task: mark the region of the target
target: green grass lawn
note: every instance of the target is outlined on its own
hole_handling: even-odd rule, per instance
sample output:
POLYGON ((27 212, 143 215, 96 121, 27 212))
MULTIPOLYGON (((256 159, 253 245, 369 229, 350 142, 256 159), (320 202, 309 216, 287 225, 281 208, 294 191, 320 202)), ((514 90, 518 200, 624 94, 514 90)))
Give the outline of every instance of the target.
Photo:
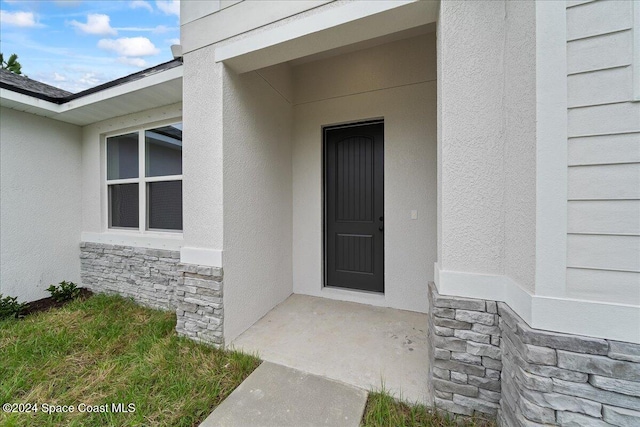
POLYGON ((455 418, 451 415, 435 412, 432 409, 422 405, 408 405, 398 401, 386 393, 370 392, 362 421, 360 426, 367 427, 395 427, 399 426, 410 427, 488 427, 496 425, 492 420, 484 419, 477 417, 473 418, 459 417, 455 418))
POLYGON ((174 331, 176 320, 174 314, 144 308, 120 297, 98 295, 83 301, 75 301, 61 308, 28 316, 24 319, 0 321, 0 403, 14 403, 39 404, 37 413, 0 413, 0 426, 137 426, 196 426, 260 364, 257 358, 239 353, 219 350, 177 337, 174 331), (108 405, 112 411, 111 403, 135 404, 135 411, 126 413, 103 412, 99 413, 78 412, 80 404, 89 406, 108 405), (43 405, 75 405, 75 413, 43 414, 43 405))
MULTIPOLYGON (((7 413, 0 410, 0 426, 196 426, 261 363, 257 358, 237 352, 219 350, 176 336, 174 329, 176 320, 174 314, 145 308, 121 297, 97 295, 83 301, 76 300, 63 307, 28 316, 24 319, 0 321, 0 403, 39 404, 35 413, 7 413), (44 404, 54 408, 58 405, 73 405, 73 413, 44 413, 44 404), (115 412, 112 404, 120 404, 130 412, 115 412), (88 412, 88 408, 102 410, 107 407, 109 412, 88 412)), ((492 426, 492 422, 479 419, 457 419, 437 413, 424 406, 410 406, 399 402, 385 393, 370 393, 362 422, 365 427, 415 427, 492 426)))

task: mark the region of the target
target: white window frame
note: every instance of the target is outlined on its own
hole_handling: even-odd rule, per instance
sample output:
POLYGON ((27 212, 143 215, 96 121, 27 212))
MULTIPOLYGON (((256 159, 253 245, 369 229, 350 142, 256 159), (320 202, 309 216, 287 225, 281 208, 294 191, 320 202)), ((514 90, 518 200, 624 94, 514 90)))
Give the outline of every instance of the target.
POLYGON ((152 124, 142 127, 138 127, 115 131, 102 135, 102 164, 103 168, 102 179, 104 227, 106 231, 111 232, 151 236, 182 235, 183 230, 156 229, 148 228, 148 204, 147 183, 156 182, 183 181, 183 175, 171 175, 146 177, 146 143, 145 132, 164 126, 182 123, 182 118, 152 124), (138 133, 138 178, 116 179, 108 180, 107 175, 108 170, 107 141, 110 138, 134 133, 138 133), (109 186, 118 184, 138 184, 139 221, 138 228, 128 227, 114 227, 110 225, 109 186))

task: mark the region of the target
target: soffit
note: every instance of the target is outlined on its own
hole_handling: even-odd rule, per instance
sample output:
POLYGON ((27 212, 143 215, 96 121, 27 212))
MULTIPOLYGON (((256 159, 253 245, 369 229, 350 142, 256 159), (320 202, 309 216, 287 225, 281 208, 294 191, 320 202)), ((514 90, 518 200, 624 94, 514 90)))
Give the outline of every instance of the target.
POLYGON ((30 113, 81 126, 112 118, 166 105, 174 104, 182 101, 182 67, 180 66, 132 82, 126 83, 84 96, 61 104, 57 104, 2 88, 0 90, 0 106, 30 113))
POLYGON ((295 60, 328 51, 378 38, 390 37, 394 34, 436 22, 439 5, 438 1, 399 1, 359 2, 348 2, 308 17, 302 18, 266 31, 261 31, 252 36, 227 44, 216 49, 215 60, 223 62, 235 71, 241 73, 295 60))

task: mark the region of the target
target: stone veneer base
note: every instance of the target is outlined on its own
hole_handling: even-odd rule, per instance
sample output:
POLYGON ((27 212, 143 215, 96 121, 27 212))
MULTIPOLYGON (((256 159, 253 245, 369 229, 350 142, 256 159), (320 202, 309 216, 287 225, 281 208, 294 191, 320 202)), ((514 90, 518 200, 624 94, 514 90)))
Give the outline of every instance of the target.
POLYGON ((492 417, 497 415, 501 398, 501 377, 502 365, 501 336, 497 304, 493 301, 440 296, 434 285, 429 284, 429 312, 430 380, 435 407, 455 414, 470 415, 477 413, 492 417))
POLYGON ((454 414, 496 416, 499 424, 505 426, 562 425, 573 426, 640 426, 640 345, 595 338, 532 329, 506 303, 439 295, 432 282, 429 286, 430 311, 429 315, 430 371, 429 381, 436 407, 454 414))
POLYGON ((177 317, 176 331, 179 335, 217 346, 223 346, 223 303, 222 299, 223 277, 222 269, 211 267, 180 263, 180 252, 174 251, 86 242, 81 242, 81 278, 83 286, 97 293, 117 294, 131 298, 139 304, 163 310, 175 310, 177 317))
POLYGON ((190 264, 181 264, 178 270, 182 273, 176 289, 177 313, 177 323, 176 330, 179 335, 188 337, 194 340, 216 345, 220 347, 224 345, 223 330, 223 273, 221 268, 206 267, 190 264))

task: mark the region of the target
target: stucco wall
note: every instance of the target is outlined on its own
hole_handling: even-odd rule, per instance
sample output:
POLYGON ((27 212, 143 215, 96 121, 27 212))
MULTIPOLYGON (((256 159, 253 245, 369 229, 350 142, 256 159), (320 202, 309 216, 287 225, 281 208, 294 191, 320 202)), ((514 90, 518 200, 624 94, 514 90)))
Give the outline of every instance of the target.
POLYGON ((504 125, 505 129, 504 170, 504 231, 505 235, 504 248, 504 274, 529 291, 534 293, 535 283, 536 194, 536 29, 535 3, 531 1, 505 2, 506 21, 505 26, 505 72, 504 125))
MULTIPOLYGON (((182 233, 168 233, 157 232, 145 234, 127 231, 108 230, 106 220, 105 171, 105 160, 102 150, 105 134, 124 133, 138 130, 145 127, 178 122, 182 120, 182 103, 171 105, 111 119, 89 125, 82 128, 82 152, 81 175, 82 199, 82 224, 83 240, 111 244, 177 250, 182 244, 182 233)), ((184 177, 190 176, 183 163, 184 177)), ((187 217, 185 208, 185 230, 188 226, 187 217)))
POLYGON ((536 189, 536 120, 535 2, 442 2, 438 27, 439 114, 438 118, 439 230, 438 264, 441 270, 479 275, 502 276, 499 280, 514 283, 530 292, 535 289, 536 189))
POLYGON ((239 75, 224 69, 224 120, 223 124, 224 150, 224 260, 225 288, 223 297, 225 314, 224 337, 228 343, 292 293, 292 194, 291 141, 292 105, 276 91, 256 71, 239 75))
POLYGON ((293 291, 299 293, 348 300, 423 312, 427 310, 427 282, 433 275, 433 265, 436 255, 436 126, 435 34, 428 34, 322 60, 301 64, 293 68, 295 105, 294 110, 293 185, 293 291), (322 261, 322 126, 373 118, 385 118, 385 296, 323 288, 322 261), (411 210, 417 210, 418 220, 410 219, 411 210))
POLYGON ((640 103, 633 101, 633 73, 640 73, 633 65, 632 36, 634 31, 640 31, 640 17, 633 23, 632 0, 612 2, 590 2, 582 4, 567 3, 568 167, 568 233, 566 293, 568 297, 596 301, 640 305, 640 103))
POLYGON ((229 0, 222 0, 218 2, 211 2, 206 6, 197 4, 202 2, 187 2, 181 3, 181 43, 185 52, 191 52, 235 37, 249 34, 266 26, 275 24, 279 25, 282 21, 308 11, 319 7, 327 3, 332 3, 331 0, 280 1, 272 3, 229 0))
POLYGON ((185 246, 217 249, 222 251, 223 241, 222 203, 223 199, 222 158, 222 91, 223 65, 214 61, 215 48, 209 47, 184 55, 183 100, 184 115, 183 120, 184 137, 183 158, 184 184, 183 201, 184 221, 185 225, 184 234, 185 246))
POLYGON ((638 311, 640 259, 637 206, 639 182, 636 133, 640 130, 638 102, 631 102, 633 91, 630 69, 633 58, 631 47, 632 23, 631 2, 476 2, 442 2, 438 27, 438 153, 439 241, 436 285, 442 294, 506 301, 533 328, 638 342, 638 311), (570 142, 564 146, 565 131, 570 142))
POLYGON ((438 216, 441 232, 438 262, 441 269, 474 273, 502 275, 504 271, 504 215, 503 204, 505 188, 504 171, 504 129, 503 102, 505 95, 503 63, 505 6, 503 2, 476 1, 472 2, 441 2, 438 41, 439 83, 438 104, 439 123, 438 143, 441 147, 438 153, 440 211, 438 216))
POLYGON ((81 186, 81 132, 79 127, 9 109, 1 108, 0 113, 1 121, 0 134, 0 293, 18 297, 19 301, 32 301, 49 295, 44 289, 65 279, 80 284, 81 186))

